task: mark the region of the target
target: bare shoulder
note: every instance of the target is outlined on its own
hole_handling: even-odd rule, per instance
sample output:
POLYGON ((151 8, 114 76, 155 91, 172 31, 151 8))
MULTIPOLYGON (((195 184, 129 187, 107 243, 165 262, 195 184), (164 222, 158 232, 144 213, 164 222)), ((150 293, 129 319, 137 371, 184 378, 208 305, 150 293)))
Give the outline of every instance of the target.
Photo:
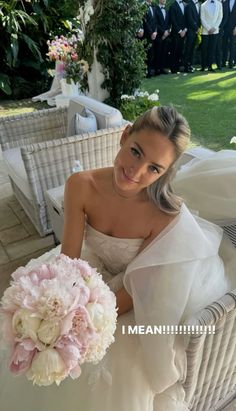
POLYGON ((92 192, 98 191, 100 187, 105 187, 111 173, 111 168, 100 168, 102 169, 97 169, 84 171, 72 174, 67 180, 65 190, 65 194, 69 194, 73 199, 80 198, 85 198, 90 195, 94 193, 92 192))

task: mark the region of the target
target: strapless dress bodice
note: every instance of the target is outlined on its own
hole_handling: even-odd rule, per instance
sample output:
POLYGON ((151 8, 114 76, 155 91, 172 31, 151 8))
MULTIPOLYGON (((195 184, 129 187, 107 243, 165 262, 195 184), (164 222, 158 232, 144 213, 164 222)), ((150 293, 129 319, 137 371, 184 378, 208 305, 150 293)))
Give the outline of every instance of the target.
POLYGON ((122 271, 124 271, 129 263, 130 263, 137 254, 140 247, 144 239, 129 239, 114 237, 105 234, 98 231, 88 224, 87 224, 86 228, 85 237, 85 241, 86 245, 93 253, 97 255, 102 262, 106 270, 108 270, 111 274, 115 275, 122 271))

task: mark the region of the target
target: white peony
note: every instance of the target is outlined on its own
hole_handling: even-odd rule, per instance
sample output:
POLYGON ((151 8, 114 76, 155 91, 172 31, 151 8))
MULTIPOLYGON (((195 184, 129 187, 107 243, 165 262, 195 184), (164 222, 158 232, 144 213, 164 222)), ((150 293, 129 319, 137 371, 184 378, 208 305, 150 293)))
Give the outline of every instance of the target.
POLYGON ((32 339, 35 343, 37 340, 37 331, 40 325, 41 321, 41 319, 37 317, 30 311, 24 308, 21 308, 14 313, 12 320, 12 326, 14 333, 16 333, 18 337, 22 338, 26 338, 28 337, 32 339))
POLYGON ((38 337, 41 342, 45 344, 52 344, 56 341, 60 334, 60 328, 59 323, 57 319, 52 319, 48 320, 43 320, 41 323, 39 328, 37 332, 38 337))
POLYGON ((230 145, 231 144, 235 143, 236 145, 236 136, 233 136, 230 141, 230 145))
POLYGON ((90 319, 96 329, 100 329, 104 324, 104 309, 102 305, 98 303, 88 303, 86 306, 90 319))
POLYGON ((36 354, 34 358, 30 369, 27 373, 27 378, 33 381, 33 384, 36 384, 40 386, 48 386, 54 382, 58 385, 66 377, 65 365, 60 355, 56 350, 51 348, 47 348, 47 349, 36 354))

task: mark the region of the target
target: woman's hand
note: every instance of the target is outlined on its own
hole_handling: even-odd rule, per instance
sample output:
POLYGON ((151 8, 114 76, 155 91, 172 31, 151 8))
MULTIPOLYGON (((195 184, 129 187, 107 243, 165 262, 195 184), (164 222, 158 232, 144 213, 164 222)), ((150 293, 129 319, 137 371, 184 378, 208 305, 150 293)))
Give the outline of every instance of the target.
POLYGON ((118 315, 119 316, 129 311, 133 308, 133 301, 131 297, 127 292, 123 286, 120 290, 115 293, 117 301, 118 315))

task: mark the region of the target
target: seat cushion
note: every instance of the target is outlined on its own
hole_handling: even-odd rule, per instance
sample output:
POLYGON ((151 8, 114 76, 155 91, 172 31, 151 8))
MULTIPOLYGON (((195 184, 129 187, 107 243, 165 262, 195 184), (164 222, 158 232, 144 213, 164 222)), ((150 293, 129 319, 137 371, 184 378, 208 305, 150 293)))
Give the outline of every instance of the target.
POLYGON ((30 188, 28 181, 26 172, 23 160, 22 159, 20 148, 15 148, 11 149, 8 149, 3 152, 3 156, 7 171, 8 175, 10 176, 13 181, 23 193, 29 200, 32 200, 32 196, 30 188))
POLYGON ((113 127, 121 126, 123 123, 123 119, 122 115, 119 110, 89 97, 82 95, 71 99, 69 104, 68 113, 68 125, 67 136, 73 135, 75 134, 74 123, 74 117, 76 113, 82 114, 83 109, 86 108, 93 112, 96 117, 98 129, 105 129, 113 127))

